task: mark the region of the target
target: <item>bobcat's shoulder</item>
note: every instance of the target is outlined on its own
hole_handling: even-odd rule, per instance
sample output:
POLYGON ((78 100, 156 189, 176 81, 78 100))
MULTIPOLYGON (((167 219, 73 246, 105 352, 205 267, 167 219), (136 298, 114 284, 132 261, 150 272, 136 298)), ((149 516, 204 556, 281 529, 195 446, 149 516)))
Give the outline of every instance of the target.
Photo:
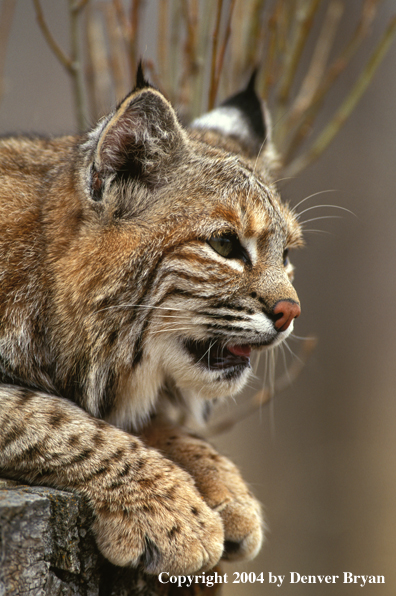
POLYGON ((254 556, 261 543, 261 511, 234 466, 205 443, 178 428, 166 416, 168 399, 174 399, 178 407, 199 417, 213 398, 234 394, 246 384, 250 374, 250 351, 274 346, 287 337, 300 310, 286 251, 301 243, 301 231, 292 213, 280 200, 269 173, 274 157, 264 111, 250 84, 246 90, 184 129, 171 105, 160 92, 140 80, 140 85, 86 135, 49 140, 10 137, 0 140, 0 429, 0 471, 8 476, 74 490, 87 496, 96 515, 95 530, 101 552, 118 565, 143 563, 150 573, 164 569, 183 574, 214 565, 221 555, 233 558, 254 556), (141 440, 128 434, 139 430, 141 440))

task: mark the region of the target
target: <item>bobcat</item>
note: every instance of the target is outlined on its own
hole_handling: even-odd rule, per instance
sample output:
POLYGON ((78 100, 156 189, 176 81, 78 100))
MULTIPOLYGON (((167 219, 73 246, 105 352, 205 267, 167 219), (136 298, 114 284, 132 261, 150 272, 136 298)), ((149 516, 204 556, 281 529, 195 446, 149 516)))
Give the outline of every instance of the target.
POLYGON ((146 81, 140 68, 135 89, 87 134, 56 139, 11 137, 0 140, 0 476, 74 491, 87 499, 94 513, 93 529, 100 551, 116 566, 141 566, 149 573, 188 574, 213 567, 221 557, 231 560, 255 557, 261 546, 263 525, 260 505, 249 491, 236 467, 205 441, 181 427, 168 411, 177 409, 204 421, 208 405, 215 399, 239 392, 250 376, 250 350, 273 347, 288 336, 300 311, 287 252, 302 243, 301 230, 292 212, 281 202, 270 174, 274 156, 265 109, 254 91, 254 78, 244 90, 184 129, 167 99, 146 81))

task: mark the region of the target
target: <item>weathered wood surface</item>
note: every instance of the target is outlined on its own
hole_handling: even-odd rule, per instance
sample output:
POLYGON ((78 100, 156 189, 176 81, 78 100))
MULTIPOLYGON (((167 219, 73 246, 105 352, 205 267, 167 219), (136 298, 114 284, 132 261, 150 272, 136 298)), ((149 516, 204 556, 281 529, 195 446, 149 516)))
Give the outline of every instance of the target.
POLYGON ((96 548, 90 529, 91 517, 89 509, 80 498, 70 493, 52 489, 19 485, 13 482, 0 480, 0 596, 127 596, 131 595, 152 596, 162 596, 169 593, 165 585, 159 584, 157 578, 145 576, 138 570, 116 568, 105 561, 96 548))
POLYGON ((215 586, 211 589, 196 585, 189 589, 179 589, 169 584, 160 584, 155 576, 148 576, 138 569, 124 569, 113 566, 104 559, 97 550, 90 528, 92 520, 90 510, 81 498, 71 493, 53 489, 20 485, 14 482, 0 479, 0 596, 167 596, 188 594, 193 595, 218 594, 220 586, 215 586))

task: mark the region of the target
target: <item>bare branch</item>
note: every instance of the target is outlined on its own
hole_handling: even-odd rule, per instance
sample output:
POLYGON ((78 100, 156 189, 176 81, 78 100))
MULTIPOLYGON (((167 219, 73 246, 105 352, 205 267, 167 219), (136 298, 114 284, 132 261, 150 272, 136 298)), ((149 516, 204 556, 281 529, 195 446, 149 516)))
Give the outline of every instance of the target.
POLYGON ((123 51, 124 36, 119 22, 117 16, 117 11, 113 3, 106 4, 104 5, 108 37, 109 39, 108 49, 109 63, 109 70, 112 76, 116 99, 118 102, 125 96, 130 86, 130 82, 129 78, 125 76, 125 55, 123 51))
POLYGON ((279 24, 281 6, 281 2, 276 2, 273 12, 269 18, 267 24, 268 28, 265 59, 264 61, 262 83, 260 91, 263 97, 267 98, 270 88, 273 86, 275 78, 274 73, 274 68, 276 60, 279 24))
POLYGON ((376 71, 390 47, 394 39, 396 32, 396 16, 391 19, 386 30, 366 66, 350 92, 334 116, 307 152, 295 160, 285 171, 285 176, 295 176, 299 173, 319 157, 332 141, 354 109, 369 85, 376 71))
POLYGON ((329 4, 312 58, 308 71, 303 81, 299 92, 294 102, 287 121, 287 126, 293 126, 301 115, 310 106, 322 79, 338 26, 344 10, 344 6, 342 0, 333 0, 329 4))
POLYGON ((198 71, 194 81, 194 88, 191 95, 190 116, 195 117, 199 116, 206 109, 208 104, 207 81, 211 56, 210 32, 213 25, 214 17, 216 6, 215 2, 210 1, 205 3, 205 9, 200 12, 199 17, 196 53, 196 58, 198 67, 198 71))
POLYGON ((34 5, 36 14, 36 18, 43 35, 48 45, 59 61, 62 65, 69 73, 69 74, 73 74, 74 65, 72 59, 67 56, 60 47, 55 40, 45 20, 41 5, 39 0, 33 0, 34 5))
POLYGON ((86 29, 85 35, 86 41, 86 68, 85 75, 87 94, 90 104, 90 116, 92 121, 95 122, 103 112, 105 106, 107 109, 112 99, 111 89, 112 85, 110 74, 109 61, 106 49, 106 37, 102 18, 102 14, 95 10, 91 4, 89 8, 85 25, 86 29))
POLYGON ((180 43, 181 37, 180 33, 181 29, 181 22, 182 18, 180 4, 179 2, 171 2, 171 14, 170 19, 171 29, 170 42, 169 61, 170 87, 168 91, 171 101, 176 103, 178 99, 179 83, 181 45, 180 43))
POLYGON ((84 90, 84 85, 82 75, 82 60, 79 39, 79 25, 81 10, 86 4, 86 2, 81 2, 77 3, 73 0, 69 0, 70 26, 71 60, 71 68, 68 70, 71 77, 77 123, 79 131, 83 131, 87 123, 87 118, 85 109, 84 90))
POLYGON ((339 77, 346 69, 367 35, 371 25, 376 15, 378 4, 383 0, 365 0, 362 9, 360 18, 354 33, 352 37, 341 52, 337 58, 328 69, 313 96, 310 104, 306 109, 297 125, 295 130, 290 140, 287 148, 284 148, 283 155, 284 163, 288 164, 298 148, 302 143, 311 129, 316 118, 328 93, 339 77))
POLYGON ((16 4, 16 0, 3 0, 0 16, 0 102, 4 91, 4 72, 6 56, 6 52, 8 44, 9 35, 11 30, 11 25, 13 18, 16 4))
POLYGON ((217 0, 217 7, 215 27, 213 32, 212 41, 211 71, 210 82, 209 95, 208 108, 209 110, 213 108, 215 103, 217 91, 216 82, 216 73, 217 53, 217 49, 219 37, 221 19, 223 0, 217 0))
POLYGON ((129 38, 129 51, 130 73, 131 79, 134 80, 136 76, 137 67, 138 61, 138 46, 139 40, 140 24, 141 12, 143 8, 143 4, 142 0, 132 0, 130 11, 129 38))
POLYGON ((293 37, 292 44, 281 80, 278 95, 278 100, 281 105, 288 101, 291 89, 304 47, 308 38, 308 35, 311 29, 314 17, 321 1, 322 0, 312 0, 304 3, 296 12, 295 31, 293 37))
POLYGON ((82 9, 91 1, 89 0, 80 0, 80 2, 76 1, 76 3, 74 7, 74 11, 75 10, 78 12, 82 11, 82 9))
POLYGON ((220 50, 216 68, 214 84, 214 97, 216 98, 219 86, 220 79, 223 68, 225 54, 230 37, 231 33, 231 23, 233 12, 235 5, 235 0, 232 0, 228 9, 227 22, 226 29, 223 42, 220 50))
POLYGON ((193 86, 192 82, 194 77, 198 71, 198 66, 196 56, 198 24, 198 5, 196 0, 192 0, 191 2, 180 2, 182 21, 186 29, 185 36, 183 54, 183 71, 180 82, 179 102, 184 106, 190 106, 191 102, 191 96, 193 92, 193 86))
POLYGON ((159 12, 158 17, 157 53, 157 61, 160 75, 165 89, 170 89, 169 72, 169 45, 168 41, 169 27, 169 0, 160 0, 158 8, 159 12))

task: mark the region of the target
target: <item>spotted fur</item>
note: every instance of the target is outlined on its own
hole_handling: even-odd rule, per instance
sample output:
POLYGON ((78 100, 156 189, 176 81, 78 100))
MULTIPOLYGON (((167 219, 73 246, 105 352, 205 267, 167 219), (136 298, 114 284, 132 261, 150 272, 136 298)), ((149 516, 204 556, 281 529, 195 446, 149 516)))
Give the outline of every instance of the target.
POLYGON ((221 106, 221 119, 213 112, 184 129, 166 98, 140 77, 136 89, 106 118, 84 136, 53 139, 11 137, 0 140, 0 473, 5 476, 75 491, 89 499, 95 515, 94 529, 101 552, 116 565, 143 565, 147 572, 191 573, 214 566, 220 558, 250 558, 258 552, 262 539, 261 510, 234 465, 203 441, 171 423, 166 414, 170 404, 201 419, 212 399, 237 393, 250 376, 249 356, 251 348, 265 349, 282 341, 290 332, 299 307, 285 250, 301 243, 301 231, 290 210, 282 204, 270 176, 274 153, 263 109, 250 83, 242 102, 239 94, 221 106), (279 325, 278 303, 295 305, 287 323, 279 325), (254 122, 245 101, 255 101, 254 122), (220 245, 232 251, 223 256, 220 245), (234 127, 226 120, 231 112, 234 127))

